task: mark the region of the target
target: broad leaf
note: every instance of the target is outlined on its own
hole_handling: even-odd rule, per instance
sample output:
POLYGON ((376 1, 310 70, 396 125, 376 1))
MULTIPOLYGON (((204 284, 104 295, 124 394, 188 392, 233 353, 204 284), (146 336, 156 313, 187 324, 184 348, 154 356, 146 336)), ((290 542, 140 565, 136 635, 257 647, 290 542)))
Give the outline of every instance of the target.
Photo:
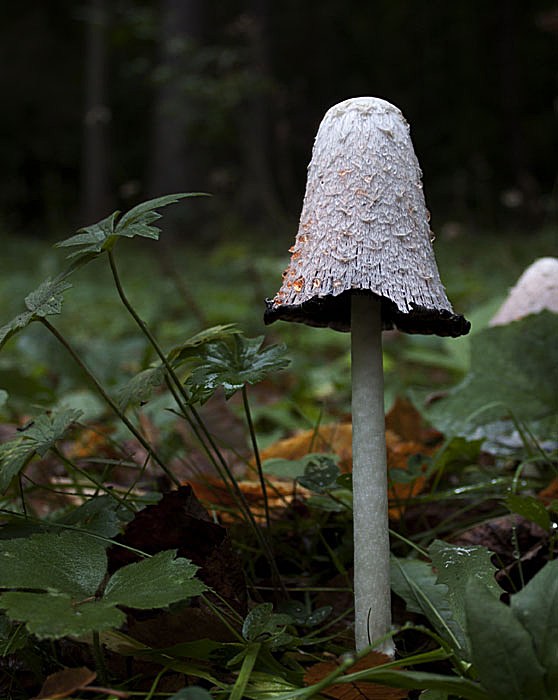
POLYGON ((40 284, 36 289, 29 293, 25 299, 26 311, 20 314, 0 328, 0 348, 6 343, 8 339, 34 321, 47 316, 60 314, 63 301, 63 293, 73 285, 65 281, 65 276, 59 276, 53 280, 49 278, 40 284))
POLYGON ((81 412, 73 409, 62 409, 62 410, 38 416, 27 429, 21 431, 16 438, 0 445, 0 490, 5 490, 9 485, 12 479, 26 464, 35 454, 42 456, 60 440, 72 423, 79 419, 81 412))
POLYGON ((480 681, 492 700, 551 700, 544 687, 544 669, 536 656, 531 636, 516 616, 511 608, 501 602, 482 584, 473 579, 468 582, 466 589, 465 604, 468 637, 470 642, 472 660, 480 681))
POLYGON ((119 214, 118 210, 104 219, 92 225, 79 229, 77 234, 69 238, 55 244, 55 247, 77 247, 78 250, 70 254, 69 258, 86 254, 98 254, 105 250, 108 242, 114 233, 115 222, 119 214))
POLYGON ((546 564, 520 592, 511 597, 511 609, 524 627, 531 636, 537 657, 546 672, 545 684, 549 697, 553 698, 558 697, 558 559, 546 564))
POLYGON ((157 554, 150 558, 126 566, 118 570, 109 581, 105 590, 104 600, 112 604, 144 609, 163 607, 175 602, 199 595, 208 589, 206 585, 194 577, 199 567, 195 566, 192 562, 184 558, 175 559, 176 550, 168 550, 157 554))
POLYGON ((263 337, 250 339, 237 334, 226 340, 208 344, 201 350, 199 362, 186 382, 192 393, 192 401, 203 403, 209 399, 218 388, 223 388, 226 399, 230 397, 245 385, 259 382, 270 372, 284 369, 290 361, 284 357, 286 347, 274 345, 262 349, 263 337))
POLYGON ((465 625, 465 609, 464 604, 466 582, 472 579, 482 582, 493 595, 498 598, 502 592, 494 578, 497 568, 490 562, 491 552, 483 546, 456 546, 436 539, 428 549, 433 564, 437 571, 437 582, 447 586, 447 598, 453 613, 454 618, 463 629, 465 625))
POLYGON ((155 239, 159 237, 160 229, 151 224, 161 218, 161 214, 155 211, 168 205, 179 201, 185 198, 201 196, 208 196, 204 193, 180 193, 163 196, 141 203, 122 216, 115 228, 114 235, 129 237, 140 236, 155 239))
POLYGON ((116 607, 120 605, 143 609, 161 607, 202 593, 208 588, 194 577, 198 568, 185 558, 175 559, 175 551, 167 551, 119 569, 108 582, 103 597, 97 598, 100 587, 106 575, 107 559, 103 542, 82 532, 65 531, 59 534, 43 534, 0 542, 0 588, 29 589, 33 591, 10 591, 0 595, 0 609, 4 609, 11 619, 25 622, 28 630, 42 638, 58 638, 64 636, 79 636, 92 631, 100 631, 120 626, 126 618, 116 607))
POLYGON ((201 331, 172 349, 168 352, 167 357, 168 361, 175 366, 179 366, 183 361, 199 354, 200 348, 204 345, 218 341, 227 340, 230 336, 241 333, 235 324, 225 324, 208 328, 201 331))
POLYGON ((124 237, 131 238, 137 236, 158 239, 160 229, 151 225, 162 216, 155 210, 176 202, 187 197, 199 196, 204 193, 182 193, 169 195, 147 201, 138 205, 122 216, 118 210, 104 219, 90 226, 80 229, 77 234, 56 244, 57 247, 75 247, 79 249, 70 254, 69 258, 78 256, 83 257, 83 261, 87 262, 91 259, 91 255, 97 255, 104 251, 112 249, 118 237, 124 237))
POLYGON ((0 588, 14 588, 50 590, 71 595, 77 598, 85 598, 95 594, 105 575, 107 563, 104 544, 98 539, 73 531, 66 531, 59 533, 37 534, 29 537, 0 541, 0 588))
POLYGON ((244 622, 242 630, 243 637, 248 641, 265 641, 282 634, 287 625, 292 624, 293 620, 290 615, 282 613, 274 613, 272 603, 262 603, 253 608, 247 616, 244 622))
POLYGON ((437 582, 436 575, 429 564, 418 560, 406 559, 399 559, 392 556, 391 577, 391 586, 394 592, 405 600, 409 611, 423 614, 430 622, 438 634, 447 641, 459 656, 465 656, 467 648, 467 640, 463 629, 455 619, 449 601, 448 589, 446 585, 437 582))
POLYGON ((448 396, 434 403, 427 413, 429 418, 442 432, 449 433, 468 434, 475 426, 484 425, 512 415, 521 420, 533 420, 556 414, 558 410, 558 343, 551 341, 558 336, 558 315, 546 310, 506 325, 488 328, 471 337, 471 369, 465 380, 451 391, 448 396))
POLYGON ((535 523, 545 530, 549 531, 551 527, 550 515, 541 501, 535 497, 516 494, 511 494, 506 497, 505 502, 510 511, 519 515, 535 523))
POLYGON ((90 533, 95 534, 107 538, 112 538, 120 532, 121 528, 121 523, 124 518, 124 513, 130 514, 118 502, 108 495, 102 496, 94 496, 77 508, 72 509, 70 512, 57 519, 56 523, 77 527, 90 533))
POLYGON ((316 493, 324 493, 330 488, 336 487, 336 480, 340 474, 340 470, 336 463, 336 458, 329 455, 324 455, 317 454, 313 455, 308 455, 305 460, 305 465, 304 474, 297 479, 302 486, 316 493))
POLYGON ((155 388, 161 386, 164 381, 165 371, 163 367, 159 366, 143 370, 136 375, 131 379, 122 387, 118 391, 117 398, 119 407, 124 410, 131 404, 139 404, 149 400, 155 388))
POLYGON ((11 619, 25 622, 28 630, 39 637, 55 639, 65 636, 74 636, 78 637, 93 631, 98 631, 121 626, 127 618, 123 612, 101 601, 77 601, 67 594, 55 593, 8 592, 0 595, 0 608, 4 609, 11 619))

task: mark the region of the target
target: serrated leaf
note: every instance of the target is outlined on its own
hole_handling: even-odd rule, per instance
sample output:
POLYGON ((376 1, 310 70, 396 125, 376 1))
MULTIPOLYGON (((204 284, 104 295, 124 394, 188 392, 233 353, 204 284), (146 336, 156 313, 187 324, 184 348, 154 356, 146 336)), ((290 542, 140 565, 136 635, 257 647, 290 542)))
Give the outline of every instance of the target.
POLYGON ((0 348, 14 335, 20 330, 26 327, 34 318, 34 314, 28 311, 17 315, 15 318, 0 328, 0 348))
POLYGON ((238 334, 226 340, 207 344, 200 353, 199 362, 186 382, 192 392, 192 401, 203 403, 209 399, 218 388, 222 388, 227 399, 245 385, 259 382, 270 372, 284 369, 290 362, 284 357, 287 347, 275 345, 261 349, 263 336, 250 339, 238 334))
POLYGON ((515 513, 535 523, 545 530, 550 530, 551 526, 551 522, 549 514, 542 502, 533 496, 527 496, 516 494, 509 494, 505 500, 506 505, 512 513, 515 513))
POLYGON ((0 595, 0 607, 6 611, 10 618, 26 623, 27 630, 39 637, 55 639, 65 636, 73 636, 78 637, 93 631, 98 631, 121 626, 125 620, 125 614, 116 608, 101 601, 89 601, 77 604, 75 600, 69 594, 48 594, 25 592, 8 592, 0 595))
POLYGON ((37 417, 26 430, 22 431, 16 438, 0 445, 0 490, 5 490, 9 485, 12 479, 36 453, 42 456, 62 438, 69 426, 81 416, 81 411, 70 409, 64 409, 50 414, 43 414, 37 417))
POLYGON ((155 210, 189 197, 204 196, 206 193, 178 193, 164 196, 141 203, 122 216, 114 231, 115 235, 129 237, 139 236, 154 239, 158 239, 160 229, 152 225, 157 220, 162 217, 155 210))
POLYGON ((134 608, 145 609, 164 607, 175 602, 199 595, 207 590, 207 586, 202 582, 194 577, 199 567, 195 566, 192 562, 184 558, 175 558, 177 550, 169 550, 157 554, 147 559, 126 566, 120 569, 111 577, 105 589, 104 600, 114 605, 123 605, 134 608))
POLYGON ((27 311, 19 314, 9 322, 0 328, 0 348, 6 343, 8 339, 27 326, 32 322, 47 316, 60 314, 63 301, 63 293, 73 285, 65 281, 65 275, 53 279, 49 278, 44 281, 34 290, 25 297, 25 303, 27 311))
POLYGON ((431 565, 426 562, 410 559, 391 558, 391 586, 394 592, 405 600, 408 611, 422 613, 429 621, 440 636, 446 640, 459 656, 464 657, 467 649, 467 641, 464 630, 454 618, 452 609, 448 599, 448 590, 447 586, 436 581, 436 576, 432 570, 431 565))
POLYGON ((558 413, 558 393, 555 389, 558 384, 558 344, 552 341, 558 334, 558 315, 547 310, 508 324, 485 329, 471 338, 471 369, 464 381, 449 392, 448 396, 434 403, 427 413, 429 420, 444 433, 468 434, 475 426, 487 424, 509 416, 512 411, 517 419, 529 421, 558 413))
POLYGON ((497 570, 490 560, 492 554, 487 548, 480 546, 457 546, 436 539, 428 549, 433 564, 437 571, 437 582, 447 586, 447 599, 451 607, 454 618, 464 630, 465 624, 465 590, 467 582, 473 578, 483 584, 491 594, 498 598, 502 592, 494 577, 497 570))
POLYGON ((298 477, 298 481, 303 487, 307 488, 316 493, 325 493, 331 487, 335 486, 340 472, 335 460, 331 455, 324 455, 317 454, 306 456, 305 461, 306 462, 303 476, 298 477))
POLYGON ((113 498, 107 495, 92 497, 80 506, 74 509, 65 515, 55 521, 60 524, 70 525, 106 538, 112 538, 120 532, 121 528, 121 520, 119 516, 124 510, 113 498))
POLYGON ((99 254, 105 249, 110 237, 114 235, 115 222, 120 213, 117 210, 104 219, 92 225, 79 229, 77 234, 55 244, 55 247, 77 247, 80 249, 67 256, 70 258, 87 254, 99 254))
POLYGON ((180 366, 180 363, 198 353, 201 346, 214 342, 224 340, 240 332, 235 324, 225 324, 208 328, 201 331, 185 341, 171 349, 167 354, 167 358, 170 363, 176 366, 180 366))
POLYGON ((551 700, 544 687, 544 669, 536 657, 532 638, 511 609, 492 595, 483 584, 473 579, 467 583, 465 601, 467 633, 470 643, 471 657, 480 682, 492 700, 551 700))
POLYGON ((63 301, 63 293, 73 286, 61 278, 52 279, 48 278, 36 289, 30 293, 25 298, 25 304, 28 310, 37 316, 44 317, 51 315, 60 313, 63 301))
POLYGON ((101 583, 106 571, 107 562, 104 544, 97 539, 78 532, 66 531, 59 533, 37 534, 29 537, 0 541, 0 588, 17 588, 50 590, 71 595, 80 598, 94 595, 101 583))
POLYGON ((9 441, 0 445, 0 491, 5 491, 9 486, 13 478, 24 468, 27 463, 35 454, 35 450, 33 446, 16 439, 16 440, 9 441))
POLYGON ((62 409, 50 414, 43 414, 37 417, 30 426, 25 431, 21 433, 21 440, 28 443, 32 443, 36 452, 42 457, 58 440, 63 438, 68 428, 81 417, 82 411, 75 409, 62 409))
POLYGON ((138 404, 149 400, 155 388, 161 386, 164 381, 165 373, 165 368, 158 366, 143 370, 133 377, 123 386, 118 390, 117 397, 118 404, 121 410, 125 410, 130 404, 138 404))
POLYGON ((531 636, 537 657, 546 672, 545 685, 550 698, 558 697, 558 559, 547 563, 520 592, 511 596, 511 609, 524 627, 531 636))
MULTIPOLYGON (((263 603, 258 605, 249 612, 244 621, 242 631, 243 637, 248 641, 266 641, 266 639, 276 639, 283 634, 285 626, 293 623, 293 619, 290 615, 282 613, 274 613, 272 603, 263 603)), ((292 638, 290 634, 288 638, 292 638)))

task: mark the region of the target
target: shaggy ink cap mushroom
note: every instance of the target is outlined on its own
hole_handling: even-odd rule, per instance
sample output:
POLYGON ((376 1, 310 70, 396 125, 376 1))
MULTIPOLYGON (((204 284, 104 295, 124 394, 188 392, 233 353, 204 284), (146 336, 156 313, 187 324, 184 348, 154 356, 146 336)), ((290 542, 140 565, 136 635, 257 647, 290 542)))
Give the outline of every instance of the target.
POLYGON ((544 257, 536 260, 524 271, 497 312, 488 324, 492 326, 503 325, 522 318, 528 315, 539 313, 545 309, 558 314, 558 258, 544 257))
POLYGON ((355 294, 374 295, 381 300, 382 329, 397 328, 403 332, 456 337, 468 333, 471 324, 462 316, 454 314, 440 279, 431 243, 433 239, 421 181, 422 174, 412 144, 408 125, 399 109, 382 99, 367 97, 348 99, 336 105, 327 112, 318 130, 308 170, 307 186, 296 240, 291 249, 291 261, 283 276, 282 286, 274 298, 266 301, 265 322, 269 324, 279 319, 347 331, 351 330, 351 296, 355 294))
POLYGON ((364 97, 344 101, 329 110, 322 121, 314 144, 300 224, 289 267, 285 270, 283 284, 273 300, 268 301, 264 319, 268 323, 280 319, 351 332, 352 418, 352 459, 354 568, 355 645, 358 652, 370 644, 392 657, 395 649, 391 638, 390 553, 381 330, 396 327, 406 332, 458 336, 467 333, 471 324, 453 312, 440 280, 431 244, 431 235, 421 182, 421 173, 409 135, 409 128, 398 108, 380 99, 364 97))

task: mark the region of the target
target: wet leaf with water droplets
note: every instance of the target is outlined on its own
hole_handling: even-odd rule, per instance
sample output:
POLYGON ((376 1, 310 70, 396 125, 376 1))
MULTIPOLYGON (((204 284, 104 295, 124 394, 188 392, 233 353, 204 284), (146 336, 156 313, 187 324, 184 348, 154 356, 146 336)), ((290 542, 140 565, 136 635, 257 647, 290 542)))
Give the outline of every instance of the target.
POLYGON ((286 347, 283 345, 274 345, 262 348, 263 336, 250 339, 239 334, 218 342, 208 344, 194 361, 196 365, 187 381, 191 394, 192 402, 204 403, 221 387, 224 391, 227 399, 246 384, 253 384, 262 380, 268 373, 284 369, 290 361, 285 357, 286 347))

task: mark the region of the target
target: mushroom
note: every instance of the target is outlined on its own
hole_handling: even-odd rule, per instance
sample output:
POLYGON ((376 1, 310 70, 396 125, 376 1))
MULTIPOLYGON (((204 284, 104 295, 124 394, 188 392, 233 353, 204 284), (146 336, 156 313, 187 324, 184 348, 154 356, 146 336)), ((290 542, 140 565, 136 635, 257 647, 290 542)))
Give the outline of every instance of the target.
MULTIPOLYGON (((300 222, 289 265, 283 275, 283 284, 274 298, 266 301, 264 320, 268 324, 280 319, 351 332, 352 354, 353 488, 355 633, 357 651, 389 633, 391 625, 387 479, 381 331, 395 327, 404 332, 458 337, 468 332, 471 324, 462 316, 454 314, 441 283, 431 243, 433 239, 421 184, 421 172, 409 134, 409 127, 398 108, 380 98, 363 97, 346 100, 330 108, 321 123, 314 144, 300 222)), ((375 647, 393 656, 394 648, 390 638, 375 647)))
POLYGON ((503 325, 531 314, 538 313, 546 309, 558 314, 558 258, 545 257, 536 260, 525 270, 497 312, 490 321, 489 326, 503 325))

